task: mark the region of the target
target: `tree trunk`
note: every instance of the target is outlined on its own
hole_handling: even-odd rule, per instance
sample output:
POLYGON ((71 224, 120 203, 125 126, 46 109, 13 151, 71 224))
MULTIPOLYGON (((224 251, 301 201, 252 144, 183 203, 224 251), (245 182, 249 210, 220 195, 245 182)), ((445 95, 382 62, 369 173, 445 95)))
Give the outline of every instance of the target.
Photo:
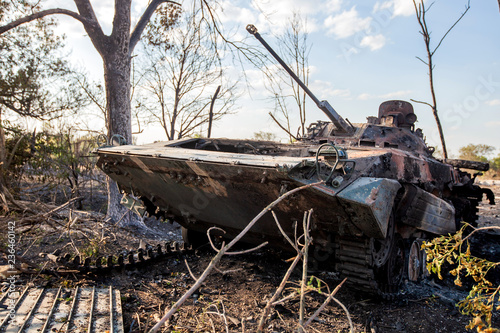
MULTIPOLYGON (((113 51, 103 56, 108 117, 107 124, 108 137, 110 138, 114 135, 120 135, 124 137, 128 144, 132 144, 131 123, 130 82, 131 62, 131 58, 128 52, 128 47, 116 48, 110 47, 113 51)), ((144 226, 143 222, 129 210, 120 204, 121 194, 116 183, 108 177, 108 202, 107 217, 123 226, 131 225, 140 226, 144 226)))

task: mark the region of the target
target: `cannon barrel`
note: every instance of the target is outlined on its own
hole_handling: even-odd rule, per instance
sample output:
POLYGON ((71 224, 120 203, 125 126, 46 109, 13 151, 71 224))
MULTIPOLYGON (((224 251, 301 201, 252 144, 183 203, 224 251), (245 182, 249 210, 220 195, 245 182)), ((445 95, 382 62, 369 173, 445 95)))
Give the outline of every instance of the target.
POLYGON ((276 53, 267 43, 258 32, 257 28, 253 25, 249 23, 246 28, 249 33, 255 36, 258 41, 262 44, 281 65, 287 72, 307 94, 315 103, 320 110, 322 110, 333 123, 337 129, 339 133, 348 134, 352 134, 354 131, 353 127, 344 120, 333 108, 326 100, 320 101, 298 77, 280 57, 276 53))

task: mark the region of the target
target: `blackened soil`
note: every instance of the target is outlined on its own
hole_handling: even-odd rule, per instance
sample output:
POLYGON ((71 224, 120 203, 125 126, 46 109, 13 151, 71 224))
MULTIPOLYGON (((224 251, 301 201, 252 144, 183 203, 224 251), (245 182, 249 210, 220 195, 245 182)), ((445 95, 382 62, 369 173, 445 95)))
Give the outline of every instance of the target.
MULTIPOLYGON (((208 278, 205 283, 180 309, 167 324, 166 332, 254 332, 266 304, 279 285, 290 263, 286 254, 268 249, 264 249, 250 254, 224 257, 217 269, 208 278)), ((98 276, 81 274, 51 275, 23 274, 18 282, 20 286, 30 281, 39 285, 58 286, 112 285, 121 290, 125 328, 125 332, 145 332, 157 322, 165 311, 194 283, 187 266, 189 266, 194 276, 200 276, 215 252, 206 246, 190 253, 175 255, 148 267, 114 272, 98 276)), ((443 282, 431 278, 419 283, 405 281, 399 297, 393 301, 384 301, 342 286, 336 297, 349 313, 355 332, 471 332, 465 328, 471 318, 460 313, 455 304, 467 295, 467 290, 459 289, 449 280, 443 282)), ((154 220, 147 221, 148 229, 127 230, 96 220, 89 219, 74 226, 75 232, 67 234, 40 226, 20 236, 18 244, 18 254, 39 268, 55 269, 55 264, 37 254, 61 248, 68 252, 93 250, 88 238, 97 241, 99 255, 114 254, 124 249, 136 249, 140 243, 154 245, 172 240, 180 240, 180 227, 175 224, 161 223, 154 220)), ((295 297, 276 306, 267 319, 265 332, 291 332, 297 329, 299 317, 299 300, 295 297)), ((349 322, 345 310, 338 304, 332 301, 309 327, 306 332, 349 332, 349 322)), ((336 274, 328 272, 312 272, 323 282, 311 281, 312 286, 321 288, 322 293, 309 293, 306 298, 306 319, 325 301, 326 285, 331 290, 341 283, 336 274)), ((473 251, 492 260, 500 261, 500 233, 491 232, 487 234, 476 234, 471 240, 473 251)), ((480 206, 480 226, 500 226, 499 206, 490 207, 485 203, 480 206)), ((295 269, 283 294, 288 295, 296 290, 301 276, 300 268, 295 269)), ((496 313, 492 318, 496 327, 500 327, 500 316, 496 313)), ((498 199, 500 187, 496 185, 493 189, 498 199)))

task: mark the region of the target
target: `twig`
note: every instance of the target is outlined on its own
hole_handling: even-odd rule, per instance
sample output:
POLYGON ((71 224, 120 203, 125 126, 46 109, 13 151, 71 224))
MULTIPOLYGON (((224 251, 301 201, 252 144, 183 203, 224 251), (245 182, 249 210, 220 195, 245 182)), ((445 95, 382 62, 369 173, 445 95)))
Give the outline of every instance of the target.
POLYGON ((273 306, 275 306, 281 304, 290 299, 294 298, 297 294, 296 292, 292 292, 292 293, 285 297, 279 300, 274 302, 272 305, 273 306))
POLYGON ((352 322, 350 314, 348 310, 339 300, 334 297, 331 298, 338 304, 338 305, 342 307, 346 314, 350 327, 350 332, 353 333, 354 333, 353 323, 352 322))
POLYGON ((220 313, 220 312, 217 306, 213 305, 211 305, 216 307, 217 312, 209 311, 204 312, 207 314, 212 314, 217 315, 223 318, 225 324, 226 332, 229 333, 228 323, 227 322, 227 318, 225 314, 225 310, 222 300, 221 303, 223 309, 223 313, 220 313))
POLYGON ((305 292, 307 280, 308 270, 308 253, 310 241, 309 233, 310 221, 313 210, 312 209, 304 213, 303 223, 304 239, 304 245, 302 250, 303 256, 303 265, 301 287, 300 301, 299 312, 299 324, 298 331, 299 333, 303 332, 304 327, 303 326, 304 322, 305 306, 305 292))
POLYGON ((40 270, 37 275, 30 279, 30 283, 37 279, 44 270, 48 263, 48 261, 46 261, 43 266, 40 270))
POLYGON ((298 252, 299 252, 299 250, 296 245, 296 244, 292 242, 292 241, 284 231, 281 226, 274 211, 271 211, 272 214, 277 226, 281 233, 294 249, 298 252))
MULTIPOLYGON (((74 201, 82 198, 83 197, 78 197, 76 198, 70 199, 70 200, 63 204, 49 211, 44 213, 40 213, 20 219, 18 222, 19 225, 23 225, 27 222, 31 222, 35 221, 39 218, 45 218, 50 219, 50 216, 58 211, 63 209, 74 201)), ((51 224, 49 224, 51 227, 55 229, 51 224)), ((56 223, 60 224, 59 222, 56 223)), ((54 222, 56 222, 55 219, 54 222)))
POLYGON ((70 204, 75 201, 82 199, 84 197, 76 197, 69 200, 65 203, 59 206, 44 214, 42 215, 44 216, 48 216, 53 214, 54 213, 63 209, 70 204))
POLYGON ((184 261, 190 275, 195 282, 197 279, 192 272, 188 263, 186 259, 184 259, 184 261))
POLYGON ((498 226, 491 226, 487 227, 484 227, 476 228, 468 235, 464 238, 463 239, 462 241, 464 241, 471 237, 475 232, 489 230, 500 230, 500 227, 498 226))
POLYGON ((289 327, 287 326, 289 326, 285 321, 279 312, 280 311, 276 311, 276 313, 279 318, 284 326, 286 326, 287 330, 289 327))
POLYGON ((266 321, 267 316, 274 302, 282 292, 291 274, 298 263, 302 257, 302 252, 299 252, 295 259, 291 265, 283 278, 281 283, 276 291, 272 297, 268 302, 265 307, 262 315, 261 316, 257 330, 258 333, 263 332, 263 327, 266 321))
POLYGON ((223 271, 216 267, 215 266, 215 270, 220 273, 224 275, 226 274, 233 273, 237 272, 242 271, 242 268, 240 268, 229 270, 223 271))
POLYGON ((138 329, 140 333, 141 327, 141 323, 140 318, 138 313, 136 313, 137 320, 138 324, 138 329))
POLYGON ((216 333, 215 326, 211 318, 209 316, 208 318, 211 324, 212 328, 212 332, 215 333, 216 333))
POLYGON ((221 299, 222 312, 223 310, 222 315, 224 320, 226 331, 228 333, 229 333, 228 323, 227 320, 226 313, 223 301, 221 299))
POLYGON ((209 242, 211 246, 214 251, 218 252, 220 251, 213 243, 212 239, 210 235, 210 232, 213 230, 219 230, 224 233, 226 232, 222 229, 214 226, 214 227, 209 228, 206 233, 207 233, 207 235, 209 242))
MULTIPOLYGON (((263 247, 269 243, 267 241, 253 248, 245 250, 233 252, 227 252, 224 254, 229 255, 239 255, 249 253, 257 250, 263 247)), ((207 234, 210 244, 215 251, 218 252, 221 250, 216 248, 211 239, 210 232, 210 231, 215 229, 223 231, 224 233, 226 232, 222 229, 218 227, 212 227, 207 230, 207 234)))
POLYGON ((426 105, 432 108, 434 107, 430 104, 430 103, 422 101, 419 101, 414 99, 410 99, 411 101, 417 103, 426 105))
MULTIPOLYGON (((465 10, 461 15, 455 22, 447 31, 442 37, 439 42, 437 46, 434 49, 431 55, 435 55, 434 54, 442 43, 445 38, 450 32, 466 14, 470 8, 470 0, 469 0, 465 10)), ((430 10, 430 7, 429 8, 430 10)))
POLYGON ((269 113, 270 117, 274 120, 276 124, 292 138, 296 141, 298 140, 296 136, 295 136, 278 121, 270 111, 269 113))
POLYGON ((224 254, 248 232, 258 220, 275 206, 287 197, 301 190, 322 184, 324 181, 313 183, 296 188, 285 193, 278 198, 262 210, 228 245, 222 247, 222 248, 215 256, 197 281, 170 309, 164 316, 148 333, 155 333, 177 310, 201 285, 206 278, 221 259, 224 254))
POLYGON ((150 315, 148 313, 147 317, 146 324, 145 323, 144 333, 147 333, 147 331, 149 324, 150 319, 150 315))
POLYGON ((267 241, 253 248, 245 250, 233 252, 227 252, 224 254, 229 255, 237 255, 249 253, 257 250, 267 245, 268 243, 267 241))
MULTIPOLYGON (((304 329, 321 313, 328 304, 334 297, 334 296, 342 286, 347 279, 346 277, 329 295, 323 303, 315 312, 306 322, 303 326, 304 329)), ((351 327, 351 332, 352 330, 352 325, 351 327)))
POLYGON ((28 247, 25 251, 21 256, 22 257, 24 257, 26 254, 34 244, 37 241, 41 238, 43 237, 41 236, 37 236, 39 237, 35 237, 33 241, 28 247))

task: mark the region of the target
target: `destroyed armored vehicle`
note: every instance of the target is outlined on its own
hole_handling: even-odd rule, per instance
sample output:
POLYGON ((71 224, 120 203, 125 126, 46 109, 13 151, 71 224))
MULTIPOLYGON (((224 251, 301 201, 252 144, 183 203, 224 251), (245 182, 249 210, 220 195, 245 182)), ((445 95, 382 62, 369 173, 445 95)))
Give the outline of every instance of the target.
MULTIPOLYGON (((285 232, 293 239, 295 223, 302 220, 303 212, 313 208, 311 233, 314 245, 312 257, 321 269, 334 269, 359 289, 374 293, 387 294, 396 293, 404 274, 415 280, 425 272, 425 260, 420 246, 423 240, 455 232, 462 220, 475 225, 477 218, 477 207, 485 192, 493 205, 493 193, 474 184, 475 177, 459 167, 487 171, 488 164, 458 160, 438 160, 432 156, 434 149, 426 145, 421 129, 415 129, 416 116, 410 103, 402 101, 389 101, 381 104, 377 117, 368 117, 367 123, 353 124, 345 120, 325 101, 320 101, 297 79, 299 83, 329 118, 330 122, 319 121, 310 125, 306 136, 292 144, 252 140, 193 138, 142 145, 126 145, 98 148, 98 166, 117 183, 125 195, 123 201, 140 214, 147 214, 177 222, 183 227, 183 236, 191 242, 207 241, 206 230, 214 226, 224 229, 226 238, 234 237, 265 207, 287 191, 308 184, 323 182, 298 192, 273 208, 285 232)), ((268 240, 270 246, 293 250, 280 233, 271 214, 265 214, 243 239, 247 242, 258 244, 268 240)), ((249 30, 268 48, 254 27, 250 25, 249 30)))

